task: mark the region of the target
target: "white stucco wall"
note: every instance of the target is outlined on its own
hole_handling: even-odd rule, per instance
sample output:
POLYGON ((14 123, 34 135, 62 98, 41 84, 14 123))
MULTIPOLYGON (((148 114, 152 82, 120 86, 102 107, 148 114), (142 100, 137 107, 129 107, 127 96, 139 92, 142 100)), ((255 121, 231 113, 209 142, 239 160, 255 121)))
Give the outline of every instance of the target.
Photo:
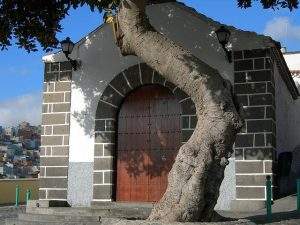
MULTIPOLYGON (((92 199, 92 169, 94 154, 94 122, 97 105, 100 97, 107 84, 121 71, 138 62, 137 58, 132 56, 122 57, 114 42, 111 26, 106 24, 90 34, 76 44, 71 57, 76 58, 81 61, 81 65, 79 69, 73 72, 72 85, 70 133, 70 151, 69 159, 70 165, 68 179, 68 199, 71 204, 77 206, 83 206, 88 205, 92 199)), ((213 32, 220 27, 220 24, 194 12, 193 10, 178 3, 165 3, 167 4, 154 5, 148 6, 147 10, 151 23, 156 29, 187 49, 200 59, 218 70, 223 77, 233 82, 233 64, 228 63, 226 59, 225 54, 213 32)), ((229 26, 232 34, 231 39, 231 46, 233 50, 265 48, 271 45, 269 38, 262 36, 258 36, 254 33, 237 30, 229 26)), ((66 61, 62 52, 42 58, 45 62, 66 61)), ((231 181, 234 177, 234 171, 230 173, 226 172, 224 182, 228 181, 234 186, 231 181)), ((224 191, 232 191, 232 188, 223 188, 224 191)))
MULTIPOLYGON (((295 100, 291 100, 291 98, 290 98, 286 100, 288 105, 287 111, 288 111, 286 124, 287 122, 288 130, 286 136, 287 136, 288 144, 287 151, 292 151, 298 146, 300 146, 300 99, 295 100)), ((300 52, 290 52, 292 53, 288 53, 284 54, 284 57, 289 68, 294 76, 294 80, 299 91, 300 91, 299 87, 300 85, 300 72, 298 76, 297 77, 298 72, 296 71, 300 71, 300 52)))
POLYGON ((276 146, 277 154, 280 154, 281 152, 290 151, 290 137, 289 126, 291 121, 287 118, 289 118, 289 113, 293 100, 291 95, 280 75, 276 66, 275 67, 274 72, 275 84, 276 118, 276 146))

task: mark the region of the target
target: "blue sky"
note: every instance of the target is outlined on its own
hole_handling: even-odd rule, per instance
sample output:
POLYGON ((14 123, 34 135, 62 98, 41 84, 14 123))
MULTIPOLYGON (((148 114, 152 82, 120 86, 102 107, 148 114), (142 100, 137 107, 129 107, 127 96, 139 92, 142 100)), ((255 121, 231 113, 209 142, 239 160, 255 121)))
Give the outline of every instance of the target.
MULTIPOLYGON (((29 54, 23 50, 14 46, 5 51, 0 51, 0 125, 14 125, 23 120, 26 120, 34 124, 40 123, 41 99, 43 76, 43 65, 41 58, 45 53, 41 50, 29 54)), ((299 11, 290 12, 286 9, 274 10, 265 10, 257 3, 252 8, 244 9, 237 8, 235 0, 185 0, 185 4, 194 8, 199 12, 204 14, 209 17, 222 23, 232 25, 240 29, 254 31, 258 33, 271 35, 275 39, 281 41, 282 45, 287 47, 288 51, 295 51, 300 50, 300 15, 299 11)), ((95 12, 91 13, 87 7, 83 7, 76 10, 72 10, 69 16, 62 21, 63 29, 62 33, 57 34, 60 40, 68 36, 75 42, 102 23, 102 16, 95 12)))

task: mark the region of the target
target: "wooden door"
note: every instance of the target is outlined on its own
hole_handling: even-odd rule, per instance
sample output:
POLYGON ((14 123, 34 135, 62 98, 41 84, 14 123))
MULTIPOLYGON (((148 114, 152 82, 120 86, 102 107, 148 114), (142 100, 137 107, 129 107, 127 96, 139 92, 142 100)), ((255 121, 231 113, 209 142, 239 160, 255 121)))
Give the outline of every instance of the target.
POLYGON ((172 166, 180 145, 181 131, 180 118, 181 110, 177 99, 167 88, 157 85, 144 86, 136 90, 127 96, 120 110, 118 118, 117 162, 117 176, 116 201, 139 202, 154 202, 159 200, 165 192, 167 185, 167 176, 172 166))

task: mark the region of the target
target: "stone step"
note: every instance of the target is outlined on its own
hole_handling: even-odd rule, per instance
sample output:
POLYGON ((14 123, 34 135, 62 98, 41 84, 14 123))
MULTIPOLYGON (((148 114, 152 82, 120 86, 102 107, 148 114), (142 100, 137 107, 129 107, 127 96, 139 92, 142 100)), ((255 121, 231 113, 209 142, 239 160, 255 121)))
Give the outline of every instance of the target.
POLYGON ((94 205, 91 207, 32 207, 28 206, 26 209, 26 213, 32 214, 53 215, 61 215, 65 216, 66 215, 70 216, 75 215, 81 215, 97 217, 123 218, 132 219, 146 219, 149 215, 153 206, 152 204, 128 203, 102 203, 100 204, 94 205))
POLYGON ((5 225, 104 225, 100 222, 92 222, 74 221, 43 221, 45 220, 37 221, 31 221, 15 219, 7 219, 5 225))
POLYGON ((29 221, 51 221, 55 222, 58 221, 62 221, 69 222, 67 221, 78 222, 99 222, 101 219, 101 217, 97 216, 76 215, 55 215, 39 214, 22 213, 18 214, 18 220, 29 221))
POLYGON ((11 219, 7 220, 5 225, 117 225, 115 224, 122 225, 254 225, 257 224, 247 220, 230 221, 224 222, 201 222, 179 223, 181 222, 173 223, 166 223, 154 221, 129 220, 125 220, 112 218, 104 218, 99 222, 61 222, 55 221, 57 222, 49 221, 33 221, 15 220, 11 219))

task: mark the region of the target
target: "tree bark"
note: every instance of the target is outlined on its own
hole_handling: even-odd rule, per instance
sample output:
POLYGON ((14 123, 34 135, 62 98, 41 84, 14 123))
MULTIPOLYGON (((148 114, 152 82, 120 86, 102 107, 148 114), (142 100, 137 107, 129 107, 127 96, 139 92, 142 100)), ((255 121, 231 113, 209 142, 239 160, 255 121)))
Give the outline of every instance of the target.
POLYGON ((198 121, 194 132, 190 139, 180 149, 168 177, 168 187, 161 200, 155 204, 148 220, 160 220, 168 222, 177 221, 211 221, 215 205, 219 195, 219 188, 224 176, 224 170, 231 154, 236 135, 243 123, 234 104, 230 83, 224 80, 216 70, 200 60, 187 51, 156 31, 150 24, 145 12, 146 0, 122 0, 117 17, 119 22, 118 44, 123 55, 136 55, 151 67, 188 94, 195 104, 198 121))

